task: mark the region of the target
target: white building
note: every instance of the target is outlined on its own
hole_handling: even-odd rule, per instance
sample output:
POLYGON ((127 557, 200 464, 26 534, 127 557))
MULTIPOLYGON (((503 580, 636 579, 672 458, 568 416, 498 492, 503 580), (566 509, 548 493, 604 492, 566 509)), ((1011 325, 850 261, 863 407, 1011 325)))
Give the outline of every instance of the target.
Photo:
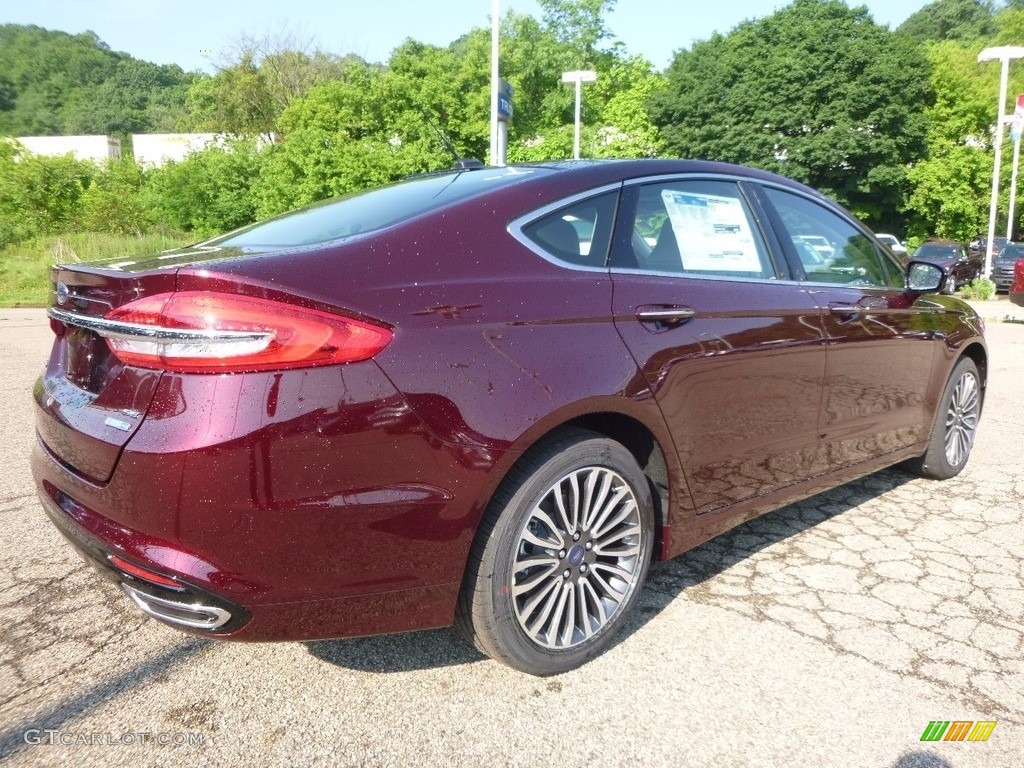
POLYGON ((221 134, 207 133, 182 133, 178 134, 132 134, 133 152, 137 164, 159 167, 168 161, 180 162, 192 153, 200 151, 211 145, 226 147, 225 137, 221 134))
POLYGON ((98 163, 121 157, 121 147, 119 138, 102 135, 88 135, 86 136, 39 136, 19 137, 15 140, 31 153, 46 156, 58 156, 70 153, 78 160, 90 160, 98 163))

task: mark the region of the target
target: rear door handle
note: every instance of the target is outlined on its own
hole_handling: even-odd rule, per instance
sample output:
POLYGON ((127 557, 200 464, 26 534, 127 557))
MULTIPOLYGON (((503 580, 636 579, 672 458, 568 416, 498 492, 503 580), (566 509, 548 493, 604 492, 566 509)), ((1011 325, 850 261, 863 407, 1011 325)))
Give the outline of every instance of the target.
POLYGON ((639 322, 659 324, 666 326, 675 326, 683 324, 695 316, 696 311, 688 307, 646 307, 637 309, 636 316, 639 322))
POLYGON ((829 309, 830 313, 843 318, 840 322, 848 322, 856 319, 864 312, 864 308, 855 304, 830 304, 829 309))

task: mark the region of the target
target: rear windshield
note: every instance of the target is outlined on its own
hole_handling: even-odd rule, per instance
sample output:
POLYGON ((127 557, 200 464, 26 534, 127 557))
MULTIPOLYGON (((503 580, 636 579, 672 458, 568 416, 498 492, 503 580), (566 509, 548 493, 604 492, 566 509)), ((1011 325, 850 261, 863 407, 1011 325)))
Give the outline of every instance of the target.
POLYGON ((388 186, 354 193, 282 215, 204 243, 224 247, 291 247, 316 244, 385 228, 409 219, 433 209, 448 205, 529 177, 553 172, 543 168, 513 168, 509 167, 447 173, 420 177, 388 186))

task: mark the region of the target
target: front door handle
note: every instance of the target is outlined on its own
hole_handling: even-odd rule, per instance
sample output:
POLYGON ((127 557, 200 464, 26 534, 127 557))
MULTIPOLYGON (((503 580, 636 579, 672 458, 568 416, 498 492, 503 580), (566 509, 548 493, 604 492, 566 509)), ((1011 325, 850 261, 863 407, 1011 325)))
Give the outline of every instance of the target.
POLYGON ((644 307, 636 309, 636 317, 642 323, 660 324, 666 326, 675 326, 683 324, 695 316, 696 311, 688 307, 644 307))

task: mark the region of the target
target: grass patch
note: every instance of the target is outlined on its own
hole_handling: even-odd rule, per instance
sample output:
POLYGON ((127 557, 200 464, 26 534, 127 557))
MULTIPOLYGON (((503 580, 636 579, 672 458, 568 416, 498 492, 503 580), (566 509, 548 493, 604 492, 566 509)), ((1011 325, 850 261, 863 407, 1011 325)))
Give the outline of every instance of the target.
POLYGON ((0 249, 0 307, 29 306, 45 306, 49 300, 51 264, 72 263, 119 256, 126 257, 149 254, 181 246, 194 241, 196 237, 179 233, 155 234, 140 236, 99 233, 75 233, 39 237, 0 249))

